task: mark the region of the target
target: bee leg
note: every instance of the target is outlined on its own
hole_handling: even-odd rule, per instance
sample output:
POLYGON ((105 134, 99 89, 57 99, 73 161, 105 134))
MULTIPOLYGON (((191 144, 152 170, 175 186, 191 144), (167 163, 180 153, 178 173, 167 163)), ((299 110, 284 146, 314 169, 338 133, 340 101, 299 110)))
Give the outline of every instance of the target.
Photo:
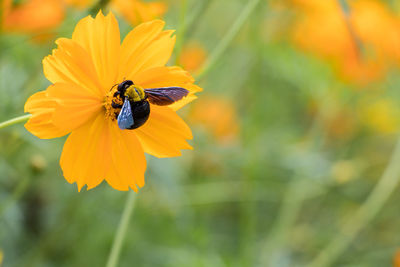
POLYGON ((119 104, 112 102, 111 106, 114 108, 122 108, 122 106, 123 105, 119 104))

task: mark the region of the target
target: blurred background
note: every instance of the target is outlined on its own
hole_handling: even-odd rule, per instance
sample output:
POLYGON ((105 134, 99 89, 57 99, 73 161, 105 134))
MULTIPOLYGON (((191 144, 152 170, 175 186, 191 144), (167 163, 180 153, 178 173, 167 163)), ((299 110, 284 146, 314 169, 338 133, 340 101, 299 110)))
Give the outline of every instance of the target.
MULTIPOLYGON (((198 83, 204 89, 197 100, 179 111, 194 132, 193 151, 184 151, 180 158, 160 159, 149 156, 145 187, 139 192, 120 260, 120 266, 309 266, 338 236, 345 223, 351 221, 362 230, 349 245, 332 257, 330 264, 314 266, 400 266, 400 197, 397 179, 380 197, 389 199, 370 213, 377 216, 368 221, 353 219, 381 178, 393 153, 400 127, 400 0, 261 0, 229 46, 198 83)), ((40 140, 32 135, 20 124, 0 130, 0 262, 5 266, 104 266, 120 219, 127 193, 114 190, 104 183, 92 190, 78 193, 76 185, 70 185, 63 177, 58 163, 65 137, 52 140, 40 140)), ((102 1, 86 0, 0 0, 0 122, 22 115, 25 101, 31 94, 44 89, 49 85, 42 72, 41 60, 55 48, 54 40, 60 37, 70 37, 77 22, 86 15, 96 13, 100 7, 106 12, 110 10, 117 14, 122 36, 139 23, 156 18, 164 18, 168 29, 177 29, 177 44, 170 65, 181 65, 197 77, 202 65, 231 28, 247 4, 247 0, 177 0, 155 1, 123 0, 102 1)))

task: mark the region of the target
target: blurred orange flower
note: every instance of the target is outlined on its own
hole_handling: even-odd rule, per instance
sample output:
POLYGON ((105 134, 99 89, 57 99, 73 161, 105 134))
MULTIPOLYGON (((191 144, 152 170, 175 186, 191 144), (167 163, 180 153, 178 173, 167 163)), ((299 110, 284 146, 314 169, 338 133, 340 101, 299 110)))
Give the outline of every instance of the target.
MULTIPOLYGON (((152 20, 163 16, 167 9, 167 5, 165 3, 157 1, 155 2, 146 2, 139 0, 111 0, 109 4, 113 11, 119 14, 132 25, 136 25, 140 23, 152 20)), ((67 4, 79 8, 83 8, 94 5, 98 1, 90 0, 65 0, 67 4)))
POLYGON ((182 50, 181 54, 179 58, 179 64, 184 68, 191 72, 193 72, 197 70, 204 62, 206 58, 207 54, 205 50, 201 44, 196 42, 191 42, 184 46, 182 50))
POLYGON ((342 9, 337 0, 291 0, 298 12, 297 20, 293 27, 293 38, 295 43, 304 50, 314 53, 330 61, 344 79, 348 81, 353 81, 361 84, 381 78, 388 69, 390 65, 397 64, 400 59, 400 19, 382 3, 374 0, 363 0, 347 1, 350 5, 350 12, 346 21, 346 14, 342 9))
POLYGON ((195 123, 199 124, 207 130, 216 138, 218 142, 223 143, 230 143, 236 140, 239 131, 238 118, 235 108, 232 102, 226 99, 219 97, 207 96, 209 97, 203 97, 194 104, 192 109, 190 113, 190 119, 195 123))
POLYGON ((62 1, 58 0, 27 0, 20 4, 13 4, 13 0, 3 0, 3 23, 2 23, 4 31, 10 32, 31 33, 36 33, 52 29, 58 26, 63 20, 65 11, 62 1))
POLYGON ((100 11, 94 20, 91 16, 82 19, 76 26, 71 39, 61 38, 55 42, 59 47, 43 60, 44 75, 52 84, 45 90, 32 95, 25 104, 25 111, 33 115, 25 125, 26 129, 40 138, 46 139, 59 137, 70 133, 65 143, 60 162, 64 177, 71 183, 77 182, 79 191, 85 184, 89 190, 105 180, 116 190, 126 190, 144 186, 144 175, 146 167, 144 152, 157 157, 172 157, 181 155, 181 149, 191 149, 191 146, 185 141, 192 138, 191 130, 175 111, 195 98, 194 93, 202 89, 194 84, 194 80, 187 72, 177 66, 169 67, 165 66, 171 55, 175 42, 172 30, 163 30, 165 22, 157 20, 141 24, 128 33, 121 45, 118 23, 112 12, 105 17, 100 11), (189 90, 189 96, 169 106, 150 105, 150 116, 142 126, 133 130, 121 130, 118 126, 116 118, 122 110, 114 105, 119 98, 115 95, 117 89, 115 85, 130 79, 139 88, 148 88, 178 86, 189 90))
POLYGON ((400 249, 398 249, 395 254, 394 257, 393 262, 393 266, 396 267, 400 267, 400 249))
POLYGON ((82 9, 87 8, 92 5, 93 5, 98 1, 92 0, 64 0, 67 5, 72 6, 76 8, 82 9))
POLYGON ((112 0, 110 4, 112 8, 116 12, 120 14, 132 25, 136 25, 139 23, 148 21, 157 18, 162 17, 165 12, 166 12, 167 8, 166 4, 162 2, 145 2, 137 0, 112 0))

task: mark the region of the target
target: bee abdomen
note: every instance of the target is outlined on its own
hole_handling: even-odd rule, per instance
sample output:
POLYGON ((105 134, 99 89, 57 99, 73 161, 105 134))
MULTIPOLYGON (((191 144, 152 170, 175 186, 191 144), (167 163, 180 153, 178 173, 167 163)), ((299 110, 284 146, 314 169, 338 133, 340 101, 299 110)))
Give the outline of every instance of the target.
POLYGON ((139 101, 130 101, 132 111, 132 115, 134 122, 134 123, 130 129, 135 129, 141 126, 148 120, 150 112, 150 105, 148 101, 146 100, 143 100, 139 101))

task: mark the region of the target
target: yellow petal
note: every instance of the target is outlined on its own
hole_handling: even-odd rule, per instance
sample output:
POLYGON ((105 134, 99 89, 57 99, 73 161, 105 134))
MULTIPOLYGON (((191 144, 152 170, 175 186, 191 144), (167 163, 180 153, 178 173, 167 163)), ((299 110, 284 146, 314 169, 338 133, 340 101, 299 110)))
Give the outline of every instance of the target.
POLYGON ((90 189, 100 184, 105 177, 111 164, 111 159, 110 155, 111 151, 111 134, 108 126, 109 120, 105 118, 103 114, 99 114, 99 115, 78 129, 72 132, 65 142, 61 156, 60 163, 64 176, 69 183, 73 183, 76 182, 80 191, 85 184, 90 189))
POLYGON ((98 113, 102 111, 102 101, 98 97, 94 96, 81 88, 73 84, 57 83, 47 88, 48 96, 56 100, 55 110, 53 116, 53 123, 59 128, 70 132, 77 128, 83 124, 98 113))
POLYGON ((122 44, 121 51, 121 71, 119 76, 119 80, 125 79, 133 79, 135 74, 150 68, 164 66, 170 57, 175 43, 175 36, 170 37, 174 31, 161 31, 165 22, 158 20, 153 21, 141 24, 134 29, 127 35, 122 44))
POLYGON ((52 121, 52 117, 54 112, 54 108, 56 104, 55 101, 48 98, 46 91, 41 91, 31 96, 27 101, 24 108, 25 112, 28 112, 32 114, 32 116, 24 126, 30 132, 36 136, 43 139, 47 139, 54 138, 66 135, 68 131, 59 128, 54 125, 52 121))
POLYGON ((192 139, 192 134, 190 129, 186 124, 171 108, 159 106, 151 105, 151 110, 149 120, 142 126, 134 131, 142 145, 145 152, 152 155, 160 158, 165 157, 172 157, 181 155, 180 149, 192 149, 190 145, 185 141, 188 139, 192 139))
POLYGON ((60 163, 64 176, 69 183, 77 183, 79 191, 86 184, 88 189, 95 187, 105 179, 114 189, 121 190, 127 190, 131 188, 137 192, 137 186, 142 187, 144 184, 144 174, 146 167, 146 162, 143 151, 138 141, 133 132, 119 130, 115 122, 105 118, 103 114, 99 115, 71 133, 64 146, 61 158, 60 163))
POLYGON ((176 111, 180 109, 189 103, 197 99, 197 96, 193 94, 189 94, 188 96, 168 106, 173 110, 176 111))
POLYGON ((177 110, 197 98, 194 93, 202 91, 202 88, 194 84, 194 79, 188 72, 177 66, 172 67, 160 67, 152 68, 142 72, 138 73, 133 79, 136 83, 144 88, 153 88, 160 87, 177 86, 182 87, 189 90, 189 95, 181 100, 169 106, 174 110, 177 110))
POLYGON ((72 39, 82 46, 87 51, 91 58, 103 89, 103 92, 107 92, 117 81, 117 76, 119 68, 120 35, 118 23, 111 11, 106 17, 100 11, 94 20, 90 15, 80 21, 73 32, 72 39))
POLYGON ((44 73, 47 79, 53 83, 61 82, 66 83, 75 84, 94 95, 96 95, 100 97, 104 95, 102 91, 100 82, 89 54, 77 43, 69 39, 61 38, 56 41, 58 48, 53 51, 52 55, 45 57, 43 63, 44 73))
POLYGON ((130 188, 137 191, 137 186, 143 187, 145 183, 144 179, 144 175, 146 168, 146 161, 142 147, 133 131, 119 129, 116 123, 111 123, 110 130, 112 133, 112 149, 111 154, 113 166, 110 170, 105 180, 115 189, 120 190, 127 190, 130 188))

